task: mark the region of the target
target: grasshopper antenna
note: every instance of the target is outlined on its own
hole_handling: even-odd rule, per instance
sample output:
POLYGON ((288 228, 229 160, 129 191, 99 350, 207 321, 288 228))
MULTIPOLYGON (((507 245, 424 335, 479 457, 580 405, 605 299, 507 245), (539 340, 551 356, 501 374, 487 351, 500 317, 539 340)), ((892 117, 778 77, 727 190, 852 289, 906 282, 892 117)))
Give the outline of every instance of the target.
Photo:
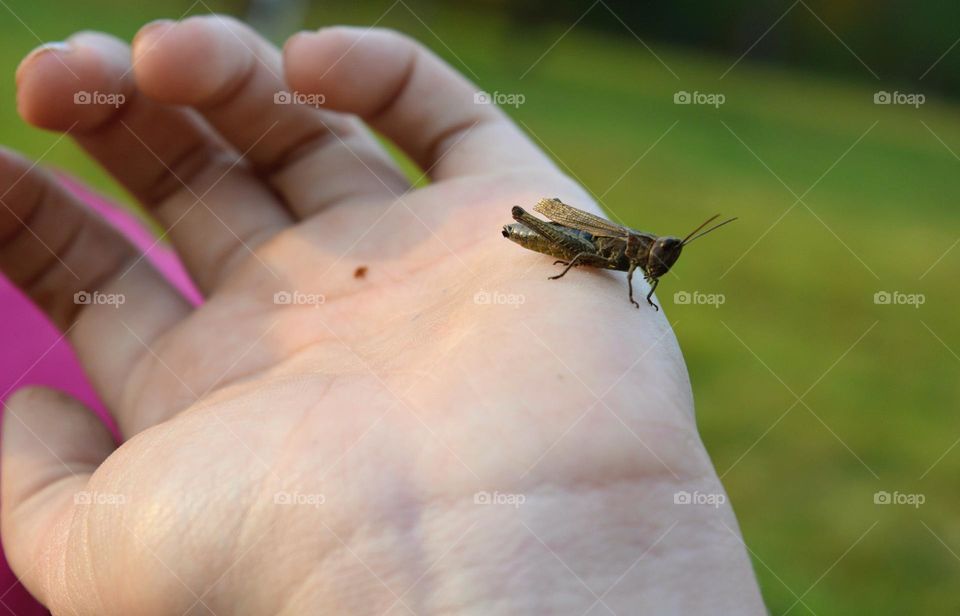
POLYGON ((685 238, 682 241, 682 245, 686 246, 688 244, 714 231, 727 224, 737 220, 737 217, 733 217, 710 228, 698 234, 696 234, 708 224, 717 218, 720 215, 718 214, 710 218, 698 227, 685 238))
POLYGON ((684 245, 693 236, 704 227, 712 221, 719 217, 719 213, 709 218, 690 233, 682 242, 684 245))

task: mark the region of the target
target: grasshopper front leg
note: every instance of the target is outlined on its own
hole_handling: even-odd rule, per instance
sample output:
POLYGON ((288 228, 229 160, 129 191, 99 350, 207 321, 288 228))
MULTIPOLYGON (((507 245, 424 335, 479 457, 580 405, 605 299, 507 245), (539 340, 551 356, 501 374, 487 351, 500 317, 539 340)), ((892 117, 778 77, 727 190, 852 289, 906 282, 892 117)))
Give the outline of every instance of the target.
MULTIPOLYGON (((633 294, 632 277, 634 272, 638 267, 632 264, 628 270, 628 280, 629 298, 632 304, 639 309, 640 307, 639 303, 635 301, 633 294)), ((659 311, 659 307, 651 300, 651 298, 658 284, 659 278, 646 278, 651 285, 651 288, 646 297, 646 299, 649 305, 655 308, 655 310, 659 311)))
POLYGON ((629 268, 627 273, 628 283, 628 296, 631 303, 639 309, 640 305, 635 300, 633 296, 632 278, 637 266, 632 263, 629 268))
POLYGON ((653 301, 652 303, 651 297, 658 285, 659 279, 657 278, 653 278, 655 279, 649 280, 651 287, 649 292, 646 297, 648 304, 653 307, 659 312, 659 308, 653 301))

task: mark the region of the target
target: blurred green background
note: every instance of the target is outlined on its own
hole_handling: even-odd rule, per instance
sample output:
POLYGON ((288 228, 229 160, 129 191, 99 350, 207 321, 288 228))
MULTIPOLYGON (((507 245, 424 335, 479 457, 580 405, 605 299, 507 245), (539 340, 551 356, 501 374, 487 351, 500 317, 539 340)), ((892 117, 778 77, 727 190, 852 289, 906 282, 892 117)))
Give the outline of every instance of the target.
MULTIPOLYGON (((522 95, 524 103, 506 110, 617 218, 637 228, 681 235, 716 211, 741 217, 737 223, 690 249, 659 290, 689 364, 702 433, 736 509, 769 608, 773 614, 951 614, 960 612, 960 445, 960 324, 956 319, 960 174, 960 106, 949 98, 960 77, 960 20, 955 6, 914 10, 908 3, 744 3, 665 4, 566 1, 554 5, 477 1, 453 7, 437 2, 379 0, 365 3, 337 2, 292 3, 292 14, 259 22, 274 33, 338 23, 395 27, 420 39, 490 92, 522 95), (877 91, 925 94, 921 106, 874 104, 877 91), (722 106, 674 104, 677 92, 724 95, 722 106), (923 505, 874 504, 876 492, 924 495, 923 505), (923 294, 922 306, 875 302, 875 293, 923 294), (722 306, 695 303, 722 294, 722 306)), ((246 3, 160 0, 141 5, 105 0, 65 3, 1 1, 0 122, 4 144, 71 171, 115 197, 130 201, 67 140, 26 127, 15 115, 13 74, 19 59, 39 42, 64 38, 78 29, 98 29, 129 39, 146 20, 218 11, 250 16, 246 3)))

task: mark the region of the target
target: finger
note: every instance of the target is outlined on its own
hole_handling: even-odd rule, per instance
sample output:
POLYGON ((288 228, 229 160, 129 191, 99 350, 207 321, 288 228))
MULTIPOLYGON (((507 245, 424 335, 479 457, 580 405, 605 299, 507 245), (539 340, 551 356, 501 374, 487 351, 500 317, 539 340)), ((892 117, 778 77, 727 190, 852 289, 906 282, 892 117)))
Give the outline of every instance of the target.
POLYGON ((13 571, 29 591, 55 613, 89 614, 98 612, 103 607, 92 604, 97 594, 88 591, 93 587, 85 576, 89 569, 74 562, 88 553, 89 546, 82 545, 83 537, 70 528, 83 528, 83 511, 75 503, 83 498, 92 474, 115 448, 109 433, 99 420, 76 400, 50 389, 29 388, 20 390, 6 402, 3 417, 2 458, 0 462, 0 532, 6 557, 13 571), (68 593, 70 587, 85 588, 86 592, 68 593))
POLYGON ((496 106, 476 103, 477 89, 457 72, 417 42, 397 33, 385 30, 338 27, 294 35, 284 49, 286 75, 291 87, 299 91, 325 95, 326 108, 357 114, 394 141, 436 179, 509 170, 531 166, 552 168, 552 164, 496 106))
POLYGON ((131 70, 129 49, 123 42, 103 34, 81 33, 68 40, 65 48, 43 49, 26 58, 18 72, 18 107, 22 116, 35 126, 68 132, 143 203, 165 228, 191 274, 202 289, 211 290, 242 261, 250 259, 252 250, 292 223, 289 216, 272 192, 244 168, 238 157, 204 122, 189 111, 152 102, 136 89, 131 70))
POLYGON ((134 72, 140 88, 152 98, 167 103, 195 107, 224 138, 246 154, 255 167, 274 184, 294 212, 303 218, 323 207, 350 198, 392 197, 410 187, 397 166, 357 118, 316 109, 319 99, 305 99, 289 91, 283 80, 281 54, 276 48, 244 24, 233 19, 214 15, 187 19, 182 22, 158 21, 143 28, 134 40, 134 72))
POLYGON ((122 395, 122 378, 145 352, 144 342, 148 343, 189 314, 192 308, 137 252, 124 238, 62 187, 46 172, 13 153, 0 150, 0 271, 33 300, 70 339, 93 385, 110 408, 118 409, 122 395), (104 351, 104 341, 109 341, 109 351, 104 351))

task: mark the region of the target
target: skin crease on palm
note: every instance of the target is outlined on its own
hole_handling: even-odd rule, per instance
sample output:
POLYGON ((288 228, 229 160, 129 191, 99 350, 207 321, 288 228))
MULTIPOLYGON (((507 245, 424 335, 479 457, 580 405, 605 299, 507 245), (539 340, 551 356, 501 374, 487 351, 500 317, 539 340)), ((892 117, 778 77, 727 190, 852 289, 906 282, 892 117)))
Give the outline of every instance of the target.
POLYGON ((677 490, 723 493, 696 429, 691 390, 682 356, 664 313, 628 303, 623 275, 579 269, 554 282, 552 259, 522 250, 499 235, 512 207, 550 195, 599 214, 596 205, 494 106, 473 104, 475 87, 419 44, 394 32, 333 27, 293 36, 281 52, 232 18, 208 16, 147 24, 131 44, 88 31, 28 56, 17 72, 18 109, 27 123, 68 134, 137 198, 168 236, 208 301, 196 310, 183 300, 128 246, 32 165, 11 151, 0 152, 0 266, 65 332, 124 436, 119 448, 88 410, 52 390, 25 389, 8 399, 3 429, 2 538, 9 562, 30 591, 57 614, 761 614, 765 609, 731 508, 673 504, 677 490), (432 183, 414 191, 366 126, 392 140, 425 170, 432 183), (123 306, 75 306, 72 295, 82 290, 124 294, 123 306), (125 94, 123 105, 74 105, 76 91, 125 94), (324 96, 323 107, 273 103, 277 91, 324 96), (474 503, 480 491, 524 497, 522 505, 474 503), (274 293, 324 296, 323 304, 276 304, 274 293), (76 503, 78 492, 95 495, 93 504, 76 503))

